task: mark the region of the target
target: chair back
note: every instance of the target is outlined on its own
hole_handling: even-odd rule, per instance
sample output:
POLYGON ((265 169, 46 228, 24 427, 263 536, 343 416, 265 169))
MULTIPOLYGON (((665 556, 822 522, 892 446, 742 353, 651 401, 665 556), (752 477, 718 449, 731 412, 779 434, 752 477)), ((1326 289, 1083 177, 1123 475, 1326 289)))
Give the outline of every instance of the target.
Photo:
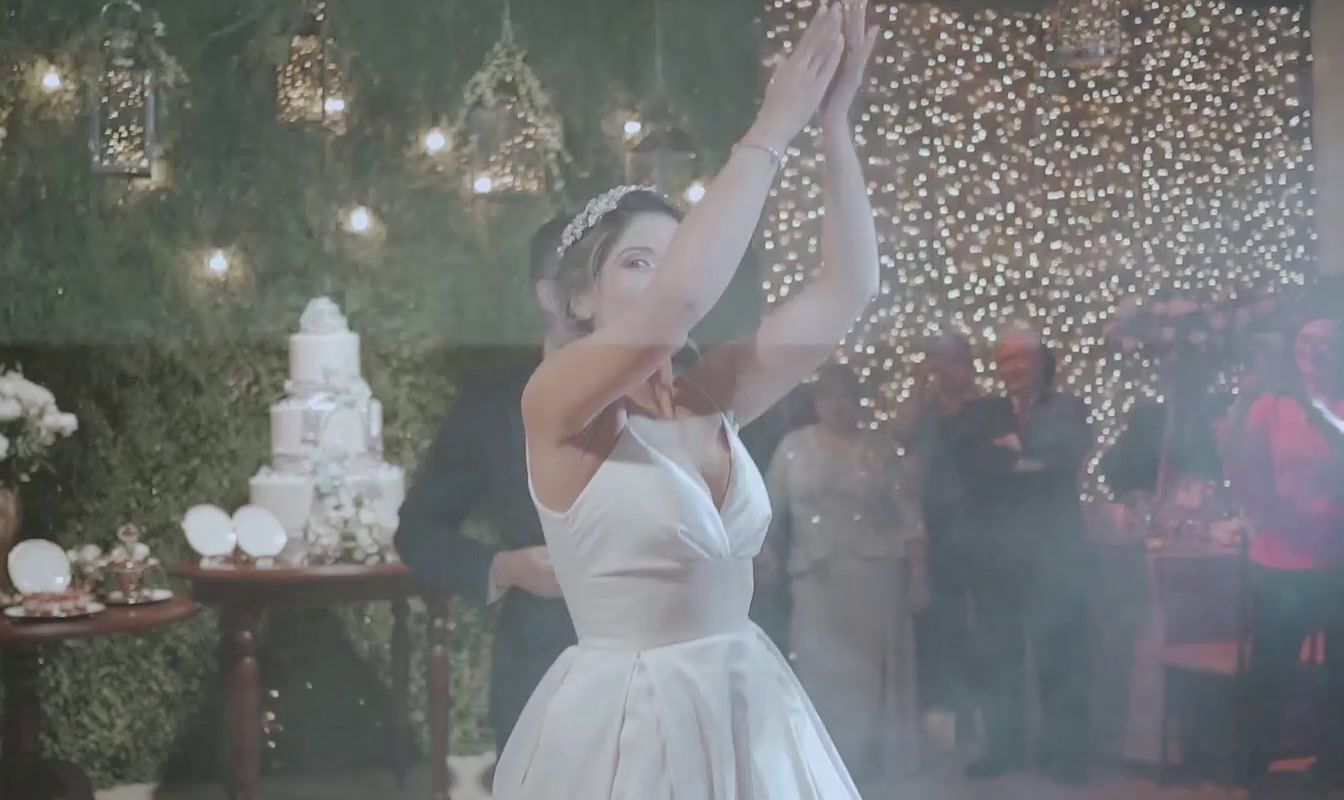
MULTIPOLYGON (((1249 629, 1247 610, 1245 556, 1235 552, 1155 553, 1152 557, 1157 600, 1162 620, 1163 643, 1167 646, 1222 642, 1243 642, 1249 629)), ((1239 549, 1245 551, 1244 543, 1239 549)))

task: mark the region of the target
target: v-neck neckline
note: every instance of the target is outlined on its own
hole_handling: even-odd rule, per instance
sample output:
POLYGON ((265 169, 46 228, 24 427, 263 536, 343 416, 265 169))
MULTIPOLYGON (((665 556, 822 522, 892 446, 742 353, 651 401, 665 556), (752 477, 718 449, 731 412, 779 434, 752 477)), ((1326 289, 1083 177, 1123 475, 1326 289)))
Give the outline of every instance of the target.
POLYGON ((716 443, 720 436, 726 440, 728 452, 728 474, 722 499, 716 501, 713 491, 704 475, 697 471, 689 470, 650 442, 635 429, 632 417, 638 417, 657 422, 678 423, 682 420, 669 420, 664 418, 633 414, 626 410, 626 418, 624 426, 642 446, 667 462, 686 479, 700 488, 721 519, 730 507, 737 481, 738 470, 736 444, 725 415, 718 413, 719 421, 719 428, 715 435, 716 443))

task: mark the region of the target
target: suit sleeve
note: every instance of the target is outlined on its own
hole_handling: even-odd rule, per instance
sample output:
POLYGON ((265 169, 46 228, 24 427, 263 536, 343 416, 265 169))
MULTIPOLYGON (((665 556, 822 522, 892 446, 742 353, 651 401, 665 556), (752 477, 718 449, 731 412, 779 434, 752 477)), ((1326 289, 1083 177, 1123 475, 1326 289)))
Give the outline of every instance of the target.
POLYGON ((1018 450, 994 444, 994 440, 1012 431, 1004 416, 1007 412, 991 400, 982 400, 965 410, 959 418, 953 434, 950 455, 956 468, 972 488, 972 494, 979 494, 987 487, 1000 487, 1011 484, 1020 478, 1014 468, 1022 455, 1018 450))
POLYGON ((1094 443, 1086 404, 1078 398, 1068 398, 1067 402, 1060 404, 1043 423, 1033 436, 1027 455, 1042 464, 1047 472, 1073 475, 1077 473, 1094 443))
POLYGON ((450 591, 475 606, 485 606, 490 594, 492 564, 496 550, 463 534, 463 523, 489 488, 488 462, 481 459, 501 437, 503 405, 485 393, 468 388, 451 407, 405 498, 394 543, 400 556, 424 585, 434 589, 450 591))

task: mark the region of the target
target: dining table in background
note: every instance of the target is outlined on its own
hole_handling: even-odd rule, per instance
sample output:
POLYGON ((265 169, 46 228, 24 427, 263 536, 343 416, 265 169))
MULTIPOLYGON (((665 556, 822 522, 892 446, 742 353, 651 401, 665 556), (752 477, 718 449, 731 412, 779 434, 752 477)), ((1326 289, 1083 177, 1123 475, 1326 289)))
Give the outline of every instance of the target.
POLYGON ((448 596, 427 591, 401 562, 371 565, 337 564, 320 566, 267 568, 233 565, 207 567, 194 564, 181 564, 172 571, 190 583, 195 600, 219 609, 221 615, 219 648, 224 700, 224 739, 228 748, 225 782, 231 800, 258 800, 262 722, 260 664, 258 658, 258 628, 266 611, 277 608, 308 608, 377 601, 390 601, 393 619, 391 638, 392 704, 389 732, 392 739, 393 769, 398 785, 402 784, 409 769, 409 600, 422 597, 428 610, 430 652, 428 658, 431 800, 449 800, 448 766, 450 699, 448 596))
POLYGON ((68 762, 44 758, 41 748, 41 711, 40 678, 44 662, 39 651, 42 647, 73 639, 144 634, 188 618, 199 611, 199 606, 186 597, 176 596, 162 602, 133 606, 113 606, 84 618, 16 621, 0 616, 0 683, 4 688, 2 749, 0 753, 0 798, 19 800, 94 800, 93 786, 81 768, 68 762))

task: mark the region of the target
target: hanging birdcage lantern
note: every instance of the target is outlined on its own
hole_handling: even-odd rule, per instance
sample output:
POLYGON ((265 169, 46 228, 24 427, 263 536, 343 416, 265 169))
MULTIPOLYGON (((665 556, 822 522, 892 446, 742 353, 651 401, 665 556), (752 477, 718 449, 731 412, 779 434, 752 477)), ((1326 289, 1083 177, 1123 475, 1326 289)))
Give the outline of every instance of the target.
POLYGON ((628 148, 625 157, 626 183, 657 186, 667 197, 682 197, 698 178, 698 158, 693 139, 680 120, 672 112, 666 101, 659 99, 641 116, 641 131, 628 148))
POLYGON ((654 36, 653 45, 655 89, 652 100, 640 113, 638 131, 627 139, 625 158, 625 175, 627 184, 654 185, 668 198, 679 198, 690 203, 698 202, 695 189, 699 175, 698 158, 694 140, 680 116, 674 112, 668 96, 665 76, 661 2, 653 0, 654 36))
POLYGON ((526 53, 516 43, 506 2, 502 37, 491 50, 482 66, 467 84, 453 138, 461 145, 455 151, 466 176, 466 190, 479 196, 538 196, 564 188, 560 165, 569 158, 564 148, 563 123, 536 75, 526 63, 526 53))
POLYGON ((1117 62, 1123 53, 1121 0, 1059 0, 1054 11, 1055 38, 1058 60, 1063 67, 1084 72, 1103 69, 1117 62))
POLYGON ((153 160, 158 150, 156 109, 159 76, 150 41, 156 34, 141 7, 132 0, 115 0, 103 7, 100 17, 99 57, 89 81, 90 147, 93 171, 100 173, 140 177, 150 176, 153 160))
POLYGON ((319 125, 338 135, 346 132, 350 100, 342 55, 329 34, 329 20, 325 1, 306 3, 290 34, 286 60, 277 73, 277 108, 280 121, 289 124, 304 124, 319 125))
POLYGON ((547 176, 544 154, 534 141, 536 133, 520 112, 517 103, 511 100, 502 100, 492 107, 478 106, 468 113, 463 130, 471 156, 469 172, 473 192, 480 194, 516 194, 534 197, 545 193, 547 176))

